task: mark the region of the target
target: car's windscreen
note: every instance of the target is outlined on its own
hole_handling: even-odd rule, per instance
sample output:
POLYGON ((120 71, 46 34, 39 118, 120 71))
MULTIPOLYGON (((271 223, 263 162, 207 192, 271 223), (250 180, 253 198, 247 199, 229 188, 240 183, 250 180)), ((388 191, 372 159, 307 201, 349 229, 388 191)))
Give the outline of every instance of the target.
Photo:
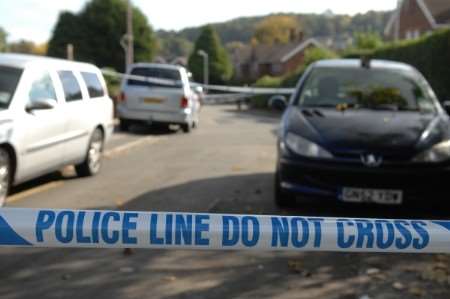
POLYGON ((162 84, 158 82, 150 82, 146 80, 142 80, 141 78, 137 78, 129 79, 127 83, 128 85, 135 86, 159 87, 170 88, 181 88, 181 76, 179 71, 175 69, 171 69, 152 67, 138 67, 131 70, 131 75, 148 78, 153 78, 167 80, 176 81, 176 84, 162 84))
POLYGON ((427 113, 435 112, 435 106, 430 94, 428 85, 424 80, 414 73, 398 70, 393 70, 377 68, 331 68, 318 67, 311 72, 303 86, 300 97, 296 102, 303 107, 324 107, 348 109, 348 108, 357 109, 389 110, 402 111, 418 111, 427 113))
POLYGON ((4 109, 8 108, 16 89, 23 71, 22 69, 15 68, 4 66, 0 66, 0 109, 4 109))

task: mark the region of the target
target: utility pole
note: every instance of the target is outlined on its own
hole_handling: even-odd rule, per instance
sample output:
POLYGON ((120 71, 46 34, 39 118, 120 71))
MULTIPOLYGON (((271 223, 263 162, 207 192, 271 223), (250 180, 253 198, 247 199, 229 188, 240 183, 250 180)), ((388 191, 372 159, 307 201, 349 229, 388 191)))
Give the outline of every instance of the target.
POLYGON ((133 63, 134 63, 134 46, 133 25, 133 7, 131 1, 132 0, 127 0, 128 7, 127 10, 127 35, 126 33, 127 38, 126 59, 126 63, 127 67, 133 63))
POLYGON ((74 60, 74 48, 73 44, 70 43, 66 45, 66 55, 67 60, 72 60, 70 61, 74 60))

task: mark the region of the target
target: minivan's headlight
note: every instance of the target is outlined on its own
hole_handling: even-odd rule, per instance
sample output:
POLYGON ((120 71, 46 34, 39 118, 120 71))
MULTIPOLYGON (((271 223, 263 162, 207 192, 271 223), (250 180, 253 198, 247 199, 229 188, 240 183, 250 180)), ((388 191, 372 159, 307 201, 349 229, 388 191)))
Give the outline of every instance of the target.
POLYGON ((320 158, 333 158, 332 154, 327 151, 318 145, 304 138, 292 133, 288 133, 286 136, 285 141, 287 147, 294 152, 299 155, 307 157, 320 158))
POLYGON ((413 160, 415 162, 432 162, 436 163, 441 162, 448 160, 450 160, 450 140, 449 140, 442 142, 423 152, 416 156, 413 160))

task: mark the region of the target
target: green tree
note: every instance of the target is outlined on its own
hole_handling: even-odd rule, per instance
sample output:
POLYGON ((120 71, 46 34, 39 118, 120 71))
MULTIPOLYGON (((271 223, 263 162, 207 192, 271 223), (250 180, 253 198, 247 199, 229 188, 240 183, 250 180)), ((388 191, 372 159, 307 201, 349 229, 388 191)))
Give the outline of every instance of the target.
POLYGON ((357 32, 354 34, 355 44, 355 45, 357 49, 370 50, 376 49, 382 46, 383 42, 381 37, 378 33, 374 32, 357 32))
POLYGON ((294 16, 282 15, 274 15, 266 18, 257 24, 254 35, 254 39, 258 42, 262 44, 284 43, 288 43, 291 39, 296 37, 291 35, 298 32, 300 28, 299 24, 297 20, 294 16))
POLYGON ((7 35, 6 31, 0 27, 0 52, 5 52, 7 47, 7 40, 6 42, 7 35))
POLYGON ((188 64, 191 72, 192 72, 195 80, 201 81, 203 77, 203 58, 198 53, 199 49, 205 51, 209 56, 209 66, 210 82, 214 84, 222 84, 227 82, 231 78, 233 71, 231 62, 227 52, 222 45, 219 37, 215 30, 210 26, 205 26, 202 31, 195 44, 194 50, 190 56, 188 64))
MULTIPOLYGON (((74 45, 74 52, 76 60, 89 61, 101 67, 109 66, 124 71, 125 57, 124 51, 120 44, 120 40, 126 32, 126 19, 127 5, 125 1, 119 0, 91 0, 83 9, 80 13, 75 15, 70 13, 65 12, 60 15, 49 44, 48 54, 51 56, 62 57, 66 57, 66 46, 69 42, 74 45)), ((151 61, 156 51, 156 40, 155 35, 145 16, 136 6, 133 10, 133 25, 135 61, 151 61)))

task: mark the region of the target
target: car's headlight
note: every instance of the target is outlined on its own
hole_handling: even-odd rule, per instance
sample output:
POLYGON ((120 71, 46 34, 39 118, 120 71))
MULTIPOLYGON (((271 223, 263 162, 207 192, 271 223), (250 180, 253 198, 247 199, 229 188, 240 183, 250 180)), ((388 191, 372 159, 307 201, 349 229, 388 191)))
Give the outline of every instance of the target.
POLYGON ((327 151, 318 145, 304 138, 292 133, 288 133, 286 136, 285 141, 287 147, 294 152, 299 155, 307 157, 320 158, 333 158, 332 154, 327 151))
POLYGON ((435 163, 442 162, 448 160, 450 160, 450 140, 446 140, 448 141, 442 142, 423 152, 416 156, 413 160, 415 162, 430 162, 435 163))

